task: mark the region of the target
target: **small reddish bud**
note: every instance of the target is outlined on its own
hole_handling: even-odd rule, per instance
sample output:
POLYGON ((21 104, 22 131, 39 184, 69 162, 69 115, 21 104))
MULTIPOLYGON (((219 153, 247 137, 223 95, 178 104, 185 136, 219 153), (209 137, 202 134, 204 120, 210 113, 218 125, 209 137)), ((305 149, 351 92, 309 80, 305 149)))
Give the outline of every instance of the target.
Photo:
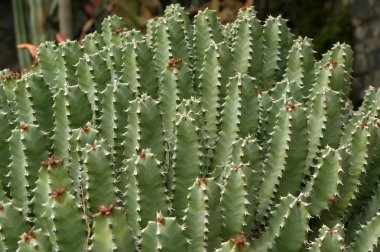
POLYGON ((334 228, 329 228, 328 231, 329 234, 333 234, 335 230, 334 228))
POLYGON ((182 63, 182 59, 178 58, 171 58, 168 63, 168 67, 173 70, 175 69, 179 69, 180 68, 182 63))
POLYGON ((88 134, 90 130, 90 128, 87 124, 82 127, 82 131, 86 134, 88 134))
POLYGON ((140 151, 138 154, 138 155, 141 159, 145 160, 146 156, 146 155, 144 151, 140 151))
POLYGON ((30 241, 30 240, 35 238, 33 232, 32 228, 31 230, 27 231, 29 232, 27 233, 23 236, 24 242, 28 244, 30 241))
POLYGON ((248 6, 246 5, 243 6, 239 9, 244 12, 248 9, 248 6))
POLYGON ((198 186, 208 185, 207 184, 208 182, 206 177, 201 177, 203 178, 198 179, 197 184, 198 182, 198 186))
POLYGON ((376 121, 376 125, 379 129, 380 127, 380 121, 378 121, 377 123, 376 121))
POLYGON ((59 44, 63 43, 67 41, 67 37, 64 35, 60 33, 57 33, 56 35, 56 39, 59 44))
POLYGON ((108 225, 111 230, 113 227, 113 225, 111 223, 108 225))
POLYGON ((58 160, 53 156, 49 157, 48 161, 43 161, 40 163, 42 166, 49 167, 55 167, 57 164, 62 163, 63 163, 64 159, 58 160))
POLYGON ((66 189, 64 188, 58 188, 54 191, 53 191, 52 195, 53 199, 61 201, 63 200, 63 196, 66 189))
POLYGON ((113 203, 111 203, 108 207, 104 205, 100 205, 98 208, 98 210, 102 215, 107 217, 112 215, 113 211, 115 207, 115 204, 113 203))
POLYGON ((3 204, 0 204, 0 212, 4 210, 4 208, 3 204))
POLYGON ((332 199, 331 197, 329 201, 332 203, 336 203, 337 202, 337 198, 333 197, 332 199))
POLYGON ((107 208, 105 205, 101 205, 98 207, 98 211, 101 212, 105 211, 107 208))
POLYGON ((324 68, 327 68, 332 69, 336 67, 337 66, 337 62, 333 60, 329 60, 324 66, 324 68))
POLYGON ((13 72, 7 75, 2 76, 1 78, 7 81, 14 79, 16 79, 20 78, 25 71, 29 71, 26 69, 22 70, 19 74, 18 72, 13 72))
POLYGON ((27 124, 21 123, 20 122, 19 128, 21 131, 26 132, 28 129, 29 128, 25 125, 27 124))
POLYGON ((165 220, 163 216, 159 216, 156 220, 156 222, 162 225, 165 225, 165 220))
POLYGON ((245 247, 246 239, 245 235, 243 234, 239 234, 235 239, 231 239, 231 240, 234 244, 236 246, 240 249, 243 249, 245 247))
POLYGON ((27 73, 32 69, 29 68, 24 68, 26 69, 22 69, 20 72, 20 75, 23 75, 27 73))
POLYGON ((113 32, 114 35, 117 35, 123 32, 124 29, 122 28, 117 28, 119 29, 115 29, 113 32))
POLYGON ((292 111, 296 109, 296 105, 292 103, 288 103, 286 107, 287 112, 288 111, 292 111))

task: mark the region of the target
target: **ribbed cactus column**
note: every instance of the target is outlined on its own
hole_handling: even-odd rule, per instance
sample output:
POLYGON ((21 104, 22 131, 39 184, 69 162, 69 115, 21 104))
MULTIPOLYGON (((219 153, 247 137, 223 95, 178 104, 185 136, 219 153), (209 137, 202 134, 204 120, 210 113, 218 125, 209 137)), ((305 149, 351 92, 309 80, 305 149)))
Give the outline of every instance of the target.
POLYGON ((164 16, 149 21, 146 34, 133 30, 126 30, 121 19, 111 16, 104 20, 101 30, 85 37, 81 44, 71 40, 57 45, 51 42, 42 43, 38 50, 38 63, 22 75, 5 70, 0 72, 0 245, 0 251, 275 251, 373 251, 380 236, 379 197, 380 89, 369 88, 362 106, 354 111, 349 98, 352 61, 352 51, 348 45, 338 43, 319 60, 315 59, 311 38, 294 38, 282 17, 269 17, 262 25, 252 7, 240 10, 236 21, 221 25, 213 10, 199 11, 191 22, 182 6, 172 5, 167 8, 164 16))

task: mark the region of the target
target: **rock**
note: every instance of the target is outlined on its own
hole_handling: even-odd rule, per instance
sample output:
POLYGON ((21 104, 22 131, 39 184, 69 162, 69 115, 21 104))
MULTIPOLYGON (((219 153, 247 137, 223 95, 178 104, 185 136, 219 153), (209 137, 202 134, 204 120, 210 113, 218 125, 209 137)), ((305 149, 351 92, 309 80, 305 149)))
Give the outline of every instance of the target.
POLYGON ((0 1, 0 50, 1 54, 0 59, 0 71, 4 68, 8 68, 12 70, 17 70, 17 60, 18 62, 17 53, 15 38, 13 27, 13 21, 11 7, 11 1, 0 1))
POLYGON ((355 33, 355 39, 359 41, 367 37, 367 35, 369 32, 369 28, 368 26, 364 24, 360 24, 360 25, 356 27, 355 31, 354 35, 355 33))
POLYGON ((378 1, 368 0, 362 1, 364 0, 354 0, 352 4, 352 11, 353 17, 355 17, 357 19, 364 20, 368 20, 373 18, 376 17, 376 13, 374 7, 375 4, 378 4, 378 1))
POLYGON ((374 74, 374 81, 373 85, 376 87, 380 87, 380 69, 378 69, 374 74))
POLYGON ((353 94, 352 98, 357 100, 357 95, 363 90, 370 85, 380 87, 380 0, 353 0, 352 5, 352 23, 355 28, 354 37, 354 50, 355 54, 354 69, 355 79, 352 86, 353 94))
POLYGON ((361 54, 357 54, 354 60, 354 67, 356 74, 362 74, 367 72, 368 71, 368 67, 366 55, 363 53, 359 53, 361 54))

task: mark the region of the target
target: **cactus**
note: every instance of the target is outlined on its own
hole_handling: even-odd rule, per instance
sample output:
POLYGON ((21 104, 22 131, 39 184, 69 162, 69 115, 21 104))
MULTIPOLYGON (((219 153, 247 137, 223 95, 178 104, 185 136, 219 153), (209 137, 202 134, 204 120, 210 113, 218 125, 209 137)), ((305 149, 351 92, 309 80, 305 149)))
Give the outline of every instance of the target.
POLYGON ((221 25, 211 10, 200 11, 191 23, 180 5, 171 5, 163 17, 149 22, 146 36, 135 30, 120 32, 121 21, 113 16, 104 21, 101 32, 88 35, 81 46, 71 41, 57 45, 47 41, 38 48, 38 63, 22 76, 2 70, 0 92, 0 173, 0 247, 2 251, 165 251, 344 251, 366 251, 375 249, 380 235, 378 170, 380 141, 380 91, 372 88, 367 91, 363 105, 354 111, 348 97, 353 53, 347 45, 338 43, 318 61, 314 58, 311 40, 306 38, 294 39, 283 18, 269 17, 262 26, 252 8, 241 10, 236 21, 227 25, 221 25))

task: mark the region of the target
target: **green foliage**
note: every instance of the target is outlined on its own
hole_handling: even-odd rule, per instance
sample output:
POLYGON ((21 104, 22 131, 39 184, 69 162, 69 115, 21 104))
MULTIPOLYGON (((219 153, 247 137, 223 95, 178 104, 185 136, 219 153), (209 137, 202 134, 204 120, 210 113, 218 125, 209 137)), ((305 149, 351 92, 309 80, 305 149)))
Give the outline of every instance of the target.
POLYGON ((103 32, 87 36, 81 45, 69 42, 58 45, 48 42, 39 47, 39 64, 18 79, 2 71, 0 94, 0 213, 0 250, 19 251, 293 251, 307 250, 320 251, 366 251, 374 249, 380 235, 378 170, 380 134, 380 90, 369 89, 362 108, 353 112, 348 98, 352 60, 352 51, 346 44, 337 44, 318 61, 314 60, 311 40, 304 38, 294 39, 283 19, 270 17, 262 26, 251 7, 240 11, 236 22, 221 26, 212 11, 199 12, 191 25, 180 6, 174 5, 167 9, 165 17, 150 21, 147 36, 135 30, 119 32, 120 20, 111 16, 103 22, 103 32))

